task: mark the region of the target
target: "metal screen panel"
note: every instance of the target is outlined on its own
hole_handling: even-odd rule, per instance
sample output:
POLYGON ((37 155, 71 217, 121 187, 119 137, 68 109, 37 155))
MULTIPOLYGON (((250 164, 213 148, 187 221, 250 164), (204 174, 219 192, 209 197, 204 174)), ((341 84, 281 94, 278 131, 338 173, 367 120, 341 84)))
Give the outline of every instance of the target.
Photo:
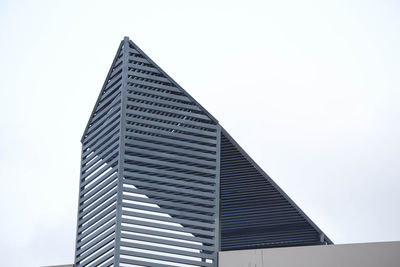
POLYGON ((124 143, 124 156, 120 261, 122 266, 138 265, 151 266, 216 266, 216 253, 218 245, 217 230, 218 194, 217 190, 218 179, 217 166, 219 135, 219 126, 172 80, 130 40, 127 77, 124 143))
POLYGON ((217 251, 224 250, 241 248, 315 244, 322 242, 330 242, 322 233, 247 155, 221 127, 213 117, 130 40, 126 37, 121 43, 83 135, 76 247, 75 256, 75 266, 107 266, 192 267, 196 266, 209 267, 218 267, 217 251))
POLYGON ((221 171, 220 175, 221 187, 221 250, 230 250, 287 246, 318 245, 331 242, 322 232, 271 179, 268 175, 264 173, 228 134, 223 129, 221 139, 221 171))
POLYGON ((78 215, 78 227, 76 261, 76 266, 217 266, 217 253, 219 249, 219 160, 220 126, 200 105, 166 74, 131 41, 125 38, 120 47, 110 72, 82 139, 83 146, 80 203, 78 215), (93 226, 87 226, 85 217, 93 214, 93 226), (91 246, 86 247, 84 242, 92 237, 91 246), (90 185, 94 189, 86 189, 90 185))
POLYGON ((90 266, 111 265, 114 259, 116 234, 115 229, 117 222, 117 205, 120 145, 122 69, 122 64, 121 60, 123 56, 121 43, 92 114, 82 139, 82 150, 80 183, 75 262, 75 266, 90 266))

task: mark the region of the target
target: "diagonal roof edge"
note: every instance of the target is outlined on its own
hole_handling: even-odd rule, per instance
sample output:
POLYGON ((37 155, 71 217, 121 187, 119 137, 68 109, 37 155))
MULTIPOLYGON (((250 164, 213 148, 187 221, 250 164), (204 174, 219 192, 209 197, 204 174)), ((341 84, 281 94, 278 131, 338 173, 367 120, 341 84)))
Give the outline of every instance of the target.
POLYGON ((256 170, 260 172, 269 183, 277 189, 280 194, 284 197, 309 224, 319 233, 328 244, 334 244, 318 226, 310 219, 284 191, 280 188, 266 172, 250 157, 245 151, 234 139, 221 125, 221 134, 224 134, 229 140, 242 154, 256 169, 256 170))
MULTIPOLYGON (((92 111, 87 123, 85 129, 81 138, 81 144, 88 130, 90 123, 91 122, 93 118, 97 107, 100 101, 101 97, 101 96, 107 85, 107 81, 108 81, 111 74, 113 70, 113 67, 117 61, 118 57, 119 54, 123 46, 125 39, 123 39, 120 43, 115 56, 111 65, 109 69, 109 71, 103 84, 102 89, 101 89, 98 97, 92 111)), ((124 61, 123 64, 125 64, 124 61)))
POLYGON ((131 40, 127 37, 124 37, 129 39, 129 43, 137 50, 155 67, 168 79, 179 89, 192 101, 208 116, 209 116, 211 120, 218 124, 218 120, 210 113, 197 101, 185 90, 173 79, 160 67, 145 53, 131 40))

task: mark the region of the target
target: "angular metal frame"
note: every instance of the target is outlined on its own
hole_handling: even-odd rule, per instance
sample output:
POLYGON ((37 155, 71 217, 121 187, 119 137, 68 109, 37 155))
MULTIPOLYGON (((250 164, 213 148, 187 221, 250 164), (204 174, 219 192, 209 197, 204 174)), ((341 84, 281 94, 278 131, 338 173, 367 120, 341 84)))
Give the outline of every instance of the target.
POLYGON ((218 266, 218 251, 230 249, 332 243, 322 232, 252 160, 222 128, 214 117, 210 114, 130 40, 126 36, 119 47, 81 140, 82 144, 82 154, 75 259, 75 266, 198 266, 211 267, 218 266), (260 209, 254 202, 265 202, 265 208, 260 209), (254 185, 267 190, 254 191, 254 185))

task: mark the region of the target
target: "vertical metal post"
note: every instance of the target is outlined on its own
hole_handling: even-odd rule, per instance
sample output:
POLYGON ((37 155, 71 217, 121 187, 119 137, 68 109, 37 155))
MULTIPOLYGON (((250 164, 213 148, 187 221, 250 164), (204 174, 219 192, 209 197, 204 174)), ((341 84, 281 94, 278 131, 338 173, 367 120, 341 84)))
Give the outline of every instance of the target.
POLYGON ((217 263, 213 266, 218 266, 218 253, 220 250, 221 246, 220 241, 221 243, 220 220, 220 172, 221 150, 221 127, 222 126, 218 125, 217 130, 216 161, 216 181, 215 190, 216 198, 215 196, 216 201, 215 230, 216 234, 215 235, 216 252, 217 254, 215 258, 217 263))
POLYGON ((120 255, 121 231, 122 207, 123 184, 124 174, 124 167, 125 143, 126 119, 125 121, 126 113, 126 91, 128 71, 129 49, 129 38, 124 36, 123 47, 123 62, 122 77, 121 100, 121 114, 119 138, 120 138, 119 149, 119 159, 118 176, 117 203, 116 220, 115 243, 115 254, 114 259, 115 267, 120 265, 120 255))

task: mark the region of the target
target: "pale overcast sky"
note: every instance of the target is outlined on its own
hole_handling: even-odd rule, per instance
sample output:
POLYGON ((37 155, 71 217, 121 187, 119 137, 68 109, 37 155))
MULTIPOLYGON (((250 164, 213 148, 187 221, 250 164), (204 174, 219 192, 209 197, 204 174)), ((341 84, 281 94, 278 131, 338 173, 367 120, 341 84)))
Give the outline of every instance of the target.
POLYGON ((400 7, 397 1, 185 1, 0 1, 0 159, 1 213, 0 242, 0 266, 18 267, 73 263, 80 159, 80 138, 120 41, 124 36, 128 36, 197 100, 210 111, 253 158, 335 243, 344 243, 400 240, 400 74, 400 7))

